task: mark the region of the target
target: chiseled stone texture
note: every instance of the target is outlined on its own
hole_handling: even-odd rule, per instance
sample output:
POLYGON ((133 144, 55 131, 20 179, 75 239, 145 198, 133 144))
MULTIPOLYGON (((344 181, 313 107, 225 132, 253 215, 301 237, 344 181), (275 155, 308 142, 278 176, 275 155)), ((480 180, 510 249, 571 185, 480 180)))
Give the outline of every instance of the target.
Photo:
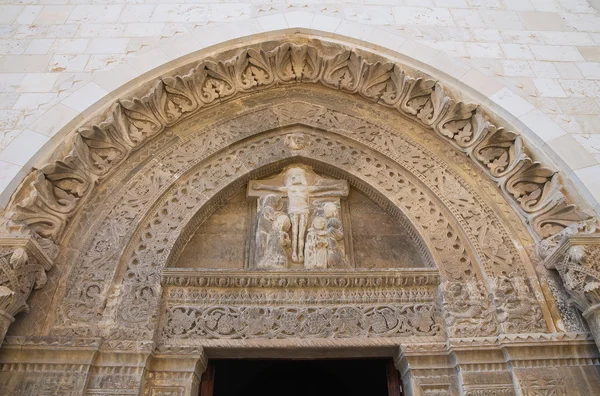
POLYGON ((471 86, 510 112, 533 131, 532 139, 551 156, 577 186, 587 186, 587 197, 596 206, 600 193, 594 186, 599 182, 600 143, 598 138, 600 107, 600 14, 585 0, 470 1, 466 0, 395 1, 375 0, 335 3, 317 0, 237 2, 137 0, 133 3, 126 0, 101 1, 93 0, 35 0, 5 1, 0 6, 0 189, 8 188, 0 201, 3 206, 24 173, 20 167, 34 165, 41 159, 31 156, 50 138, 78 114, 118 87, 141 74, 181 56, 230 39, 276 30, 299 27, 353 38, 397 51, 429 64, 471 86))

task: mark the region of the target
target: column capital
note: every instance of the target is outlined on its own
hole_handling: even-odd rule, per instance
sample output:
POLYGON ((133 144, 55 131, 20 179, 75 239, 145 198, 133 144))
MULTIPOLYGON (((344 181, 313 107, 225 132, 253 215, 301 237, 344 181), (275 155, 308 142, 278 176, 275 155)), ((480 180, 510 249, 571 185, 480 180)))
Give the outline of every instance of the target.
POLYGON ((544 262, 544 266, 549 269, 556 269, 564 283, 565 288, 573 300, 574 304, 585 314, 597 310, 600 306, 600 234, 577 234, 568 236, 544 262))
POLYGON ((32 290, 42 287, 47 282, 46 272, 55 266, 53 262, 36 241, 29 237, 18 237, 0 234, 0 346, 10 324, 14 321, 14 316, 23 311, 27 312, 29 308, 26 302, 32 290))

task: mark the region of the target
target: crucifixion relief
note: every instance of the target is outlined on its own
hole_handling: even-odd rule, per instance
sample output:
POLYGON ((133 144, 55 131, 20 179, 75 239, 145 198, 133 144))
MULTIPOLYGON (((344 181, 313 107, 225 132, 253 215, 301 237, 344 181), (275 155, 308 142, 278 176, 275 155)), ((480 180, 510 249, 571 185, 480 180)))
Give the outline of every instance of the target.
POLYGON ((295 165, 286 168, 282 173, 270 179, 249 182, 248 197, 259 197, 257 212, 257 226, 255 236, 255 262, 258 267, 269 268, 282 268, 287 266, 286 250, 291 244, 291 262, 298 264, 304 263, 305 268, 326 268, 330 266, 338 266, 344 261, 343 246, 338 245, 343 236, 342 222, 339 218, 340 197, 348 196, 349 189, 347 181, 327 179, 319 176, 308 166, 295 165), (291 227, 291 235, 287 234, 291 227))

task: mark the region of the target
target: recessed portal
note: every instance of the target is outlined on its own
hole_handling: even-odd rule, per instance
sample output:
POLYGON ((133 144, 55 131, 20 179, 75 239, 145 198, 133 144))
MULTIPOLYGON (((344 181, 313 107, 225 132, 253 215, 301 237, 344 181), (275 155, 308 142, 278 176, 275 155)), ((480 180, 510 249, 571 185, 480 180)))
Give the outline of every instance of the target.
POLYGON ((343 395, 348 396, 361 395, 380 396, 402 396, 402 391, 398 372, 390 359, 298 360, 261 360, 239 359, 237 360, 211 360, 202 380, 200 396, 246 396, 250 394, 260 394, 264 396, 298 396, 302 395, 321 396, 343 395))

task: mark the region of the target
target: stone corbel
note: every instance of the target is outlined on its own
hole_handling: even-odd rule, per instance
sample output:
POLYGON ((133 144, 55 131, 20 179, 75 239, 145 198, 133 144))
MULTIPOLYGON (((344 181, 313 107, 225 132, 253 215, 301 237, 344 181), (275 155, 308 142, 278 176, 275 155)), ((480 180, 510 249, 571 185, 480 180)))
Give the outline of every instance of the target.
POLYGON ((600 348, 600 234, 574 234, 565 238, 555 251, 545 260, 544 264, 547 269, 556 269, 563 281, 566 290, 577 308, 581 311, 599 348, 600 348))
POLYGON ((20 312, 27 312, 29 308, 26 302, 32 290, 42 287, 46 282, 46 272, 53 267, 53 262, 36 242, 32 238, 0 237, 0 346, 3 341, 9 326, 14 320, 14 316, 20 312))

